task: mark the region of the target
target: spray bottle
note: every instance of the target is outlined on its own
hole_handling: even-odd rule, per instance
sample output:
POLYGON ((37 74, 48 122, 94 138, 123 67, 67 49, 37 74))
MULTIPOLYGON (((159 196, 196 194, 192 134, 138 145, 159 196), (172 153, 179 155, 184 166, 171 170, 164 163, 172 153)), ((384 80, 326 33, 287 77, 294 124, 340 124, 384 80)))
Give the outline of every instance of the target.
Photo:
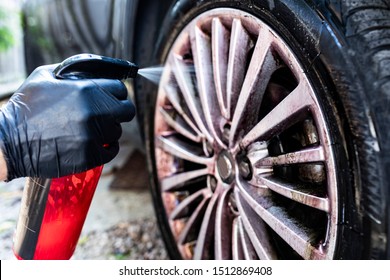
MULTIPOLYGON (((104 166, 99 166, 93 169, 80 173, 52 179, 44 178, 27 178, 23 194, 20 213, 15 235, 13 248, 15 256, 19 259, 30 260, 44 259, 48 260, 63 259, 70 259, 74 252, 101 173, 104 166)), ((122 79, 133 78, 137 77, 138 67, 134 64, 124 60, 89 54, 80 54, 64 60, 53 72, 57 79, 84 79, 93 78, 122 79)))

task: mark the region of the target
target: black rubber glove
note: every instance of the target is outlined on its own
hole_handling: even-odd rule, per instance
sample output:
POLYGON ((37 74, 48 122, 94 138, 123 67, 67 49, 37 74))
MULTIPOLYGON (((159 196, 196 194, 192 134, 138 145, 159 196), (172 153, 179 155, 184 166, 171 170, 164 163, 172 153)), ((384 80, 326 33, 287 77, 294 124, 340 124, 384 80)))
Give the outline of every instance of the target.
POLYGON ((78 80, 63 80, 55 79, 52 72, 56 65, 38 67, 0 111, 0 147, 7 163, 8 173, 8 180, 20 177, 32 177, 53 178, 81 172, 90 169, 108 162, 118 154, 119 150, 118 140, 122 132, 120 123, 130 121, 135 115, 135 107, 127 98, 127 89, 121 81, 104 79, 78 80))

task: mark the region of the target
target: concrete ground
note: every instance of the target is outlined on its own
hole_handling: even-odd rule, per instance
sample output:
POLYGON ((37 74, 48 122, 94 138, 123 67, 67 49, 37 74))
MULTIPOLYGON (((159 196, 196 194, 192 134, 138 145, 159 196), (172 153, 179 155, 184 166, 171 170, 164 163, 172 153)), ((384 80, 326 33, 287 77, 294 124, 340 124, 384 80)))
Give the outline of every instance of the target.
MULTIPOLYGON (((137 123, 134 120, 129 124, 124 125, 123 135, 121 139, 121 147, 119 155, 111 162, 105 166, 91 205, 80 239, 83 243, 84 248, 91 248, 97 246, 92 246, 88 247, 88 240, 87 236, 93 236, 99 240, 99 234, 124 223, 132 223, 132 221, 139 221, 146 220, 150 223, 155 224, 155 219, 154 212, 150 195, 147 185, 147 180, 146 169, 136 170, 130 167, 129 170, 124 170, 127 160, 136 153, 138 156, 134 165, 139 168, 139 164, 144 164, 142 153, 139 152, 141 145, 137 123), (129 175, 136 179, 138 186, 133 188, 132 182, 121 181, 119 176, 124 176, 129 175), (143 175, 145 178, 138 178, 143 175), (137 174, 132 174, 133 170, 137 174)), ((15 229, 20 207, 20 202, 25 180, 23 179, 18 179, 8 183, 0 183, 0 259, 14 259, 12 251, 12 237, 15 229)), ((90 254, 85 255, 86 250, 76 249, 73 259, 85 259, 92 258, 90 254)), ((107 257, 97 251, 93 258, 105 259, 107 257)), ((142 256, 132 256, 132 258, 142 258, 142 256)), ((153 226, 154 230, 158 231, 157 227, 153 226)), ((155 234, 159 239, 159 233, 155 234)))

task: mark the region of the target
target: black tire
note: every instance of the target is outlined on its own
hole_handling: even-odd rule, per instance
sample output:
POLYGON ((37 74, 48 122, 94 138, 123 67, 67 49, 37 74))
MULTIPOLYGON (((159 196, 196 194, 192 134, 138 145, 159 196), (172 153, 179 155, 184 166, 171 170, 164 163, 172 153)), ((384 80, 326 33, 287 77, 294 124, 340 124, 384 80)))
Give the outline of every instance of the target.
MULTIPOLYGON (((216 8, 231 8, 251 14, 269 26, 288 46, 297 58, 313 87, 329 130, 332 153, 335 159, 335 166, 337 173, 337 206, 337 224, 335 246, 330 257, 337 259, 390 259, 390 242, 388 242, 390 227, 389 181, 390 177, 390 129, 389 125, 390 91, 390 5, 388 1, 373 0, 341 1, 268 1, 177 1, 172 10, 168 12, 158 40, 158 45, 153 61, 157 64, 164 64, 172 45, 183 28, 197 16, 216 8)), ((152 93, 145 109, 146 119, 145 130, 149 171, 151 175, 151 189, 159 223, 170 257, 176 259, 184 258, 180 251, 168 220, 165 206, 162 198, 161 180, 158 173, 155 132, 156 95, 152 93)), ((285 254, 278 252, 277 258, 295 258, 294 254, 285 254)), ((208 257, 215 258, 212 252, 208 257)), ((299 256, 310 259, 312 256, 299 256)))
MULTIPOLYGON (((137 11, 136 20, 135 18, 136 26, 134 33, 134 60, 140 68, 142 68, 154 65, 153 57, 155 50, 154 46, 160 32, 159 26, 160 27, 164 19, 164 17, 173 0, 167 0, 159 1, 148 0, 144 1, 139 1, 137 11)), ((148 121, 148 116, 146 116, 143 108, 147 107, 146 98, 147 94, 154 91, 153 85, 146 80, 140 77, 134 80, 135 102, 137 109, 138 107, 137 116, 138 123, 141 128, 144 126, 145 120, 148 121)), ((140 128, 141 134, 141 138, 144 139, 144 130, 140 128)))

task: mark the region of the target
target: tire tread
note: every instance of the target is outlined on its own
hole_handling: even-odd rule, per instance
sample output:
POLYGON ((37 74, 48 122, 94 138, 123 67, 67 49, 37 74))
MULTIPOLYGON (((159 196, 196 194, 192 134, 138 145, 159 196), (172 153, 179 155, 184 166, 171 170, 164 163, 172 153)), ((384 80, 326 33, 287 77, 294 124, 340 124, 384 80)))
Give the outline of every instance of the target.
MULTIPOLYGON (((390 124, 388 120, 390 104, 390 0, 347 0, 341 2, 342 11, 346 37, 349 44, 349 48, 356 65, 360 78, 363 82, 365 97, 369 105, 365 112, 359 111, 360 106, 351 105, 353 113, 358 124, 352 126, 360 128, 355 133, 356 141, 360 159, 360 168, 362 183, 364 212, 372 219, 371 244, 371 250, 369 254, 371 258, 389 258, 389 245, 385 245, 389 234, 389 186, 390 162, 388 158, 390 154, 390 124), (374 124, 361 125, 365 119, 367 114, 374 124)), ((350 96, 354 104, 361 102, 356 97, 350 96)))

